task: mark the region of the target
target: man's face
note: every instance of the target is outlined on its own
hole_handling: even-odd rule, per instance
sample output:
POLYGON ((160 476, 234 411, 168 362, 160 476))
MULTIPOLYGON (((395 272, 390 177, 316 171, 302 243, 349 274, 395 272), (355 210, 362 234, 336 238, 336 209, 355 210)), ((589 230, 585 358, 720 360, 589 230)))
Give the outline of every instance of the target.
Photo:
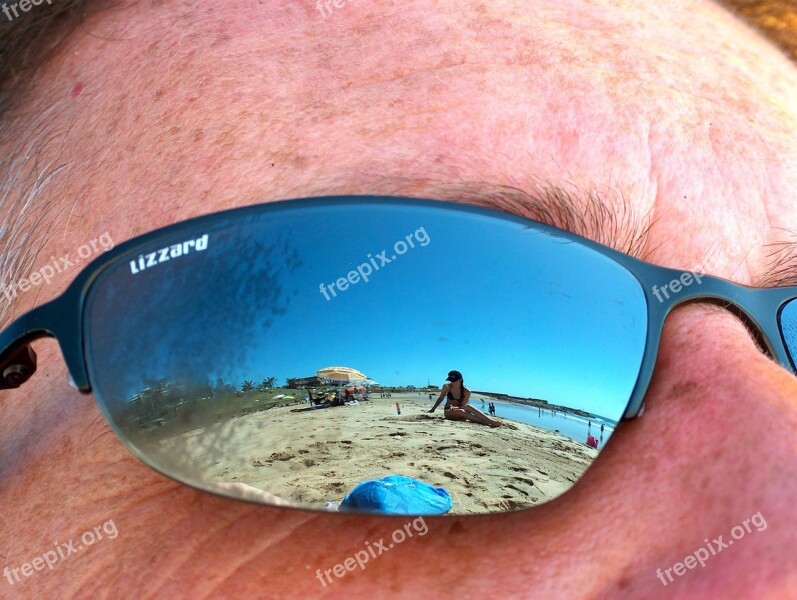
MULTIPOLYGON (((106 233, 116 242, 195 215, 280 198, 349 193, 430 196, 456 200, 463 183, 472 191, 466 199, 528 216, 528 207, 495 189, 533 190, 548 184, 566 187, 578 212, 597 194, 614 207, 614 219, 596 219, 589 236, 625 250, 633 224, 650 229, 639 255, 654 263, 686 269, 711 261, 707 271, 744 284, 771 284, 772 249, 792 240, 797 216, 797 71, 774 50, 710 1, 662 4, 505 1, 488 3, 411 0, 399 3, 348 2, 319 11, 311 2, 194 4, 151 2, 95 13, 36 77, 37 86, 20 106, 14 126, 28 135, 5 143, 2 154, 39 170, 38 229, 23 246, 36 255, 31 270, 106 233)), ((14 584, 0 580, 9 593, 90 597, 113 588, 126 596, 305 597, 322 594, 428 597, 458 594, 542 597, 785 596, 795 587, 797 380, 761 353, 741 321, 716 306, 694 305, 676 310, 668 319, 644 417, 621 425, 601 456, 570 493, 537 509, 475 519, 428 519, 429 532, 324 588, 314 576, 403 525, 402 519, 350 517, 257 507, 195 492, 149 471, 123 448, 90 399, 71 388, 56 343, 39 342, 39 372, 25 387, 2 394, 0 511, 12 541, 6 565, 15 567, 112 519, 118 532, 14 584), (758 513, 767 523, 699 565, 664 581, 658 575, 711 541, 758 513)), ((17 299, 13 316, 59 293, 77 273, 77 267, 17 299)))

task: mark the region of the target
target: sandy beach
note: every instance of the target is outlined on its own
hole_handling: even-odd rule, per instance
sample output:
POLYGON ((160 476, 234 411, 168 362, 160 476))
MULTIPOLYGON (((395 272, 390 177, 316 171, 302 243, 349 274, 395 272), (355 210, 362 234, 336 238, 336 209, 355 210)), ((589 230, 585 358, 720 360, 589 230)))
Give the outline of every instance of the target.
POLYGON ((433 403, 417 394, 393 394, 393 398, 377 398, 354 405, 303 412, 294 412, 303 405, 268 409, 233 418, 164 439, 153 438, 148 446, 156 451, 166 471, 189 465, 200 481, 242 483, 265 490, 292 503, 320 509, 329 503, 338 504, 357 483, 391 474, 409 476, 449 491, 454 506, 449 514, 481 513, 519 509, 548 501, 569 489, 597 455, 597 451, 562 435, 525 424, 501 419, 505 426, 494 428, 468 422, 455 422, 444 419, 441 405, 433 415, 427 412, 433 403), (401 416, 396 413, 396 401, 401 404, 401 416))

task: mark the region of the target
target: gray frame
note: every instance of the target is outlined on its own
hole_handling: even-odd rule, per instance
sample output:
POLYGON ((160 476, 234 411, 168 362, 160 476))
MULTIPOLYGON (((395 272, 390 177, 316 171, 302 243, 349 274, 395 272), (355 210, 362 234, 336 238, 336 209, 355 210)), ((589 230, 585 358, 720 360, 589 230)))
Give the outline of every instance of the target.
POLYGON ((648 320, 646 345, 635 387, 623 415, 624 420, 634 418, 644 413, 644 400, 654 369, 664 321, 673 309, 682 304, 699 301, 717 303, 734 310, 759 337, 759 342, 767 353, 783 366, 795 372, 795 365, 788 354, 778 322, 781 310, 790 301, 797 298, 797 286, 761 289, 744 286, 716 277, 701 274, 702 283, 698 286, 691 286, 660 302, 652 288, 680 278, 688 272, 650 264, 574 234, 547 225, 488 209, 438 200, 384 196, 332 196, 281 201, 229 210, 185 221, 130 240, 99 257, 84 268, 61 296, 21 316, 0 334, 0 389, 18 388, 36 372, 36 355, 30 347, 31 341, 44 336, 58 339, 73 385, 86 395, 92 391, 86 364, 83 334, 85 302, 94 281, 106 269, 137 256, 145 246, 149 248, 159 238, 225 218, 245 218, 249 215, 282 211, 305 211, 327 203, 347 204, 356 215, 358 205, 383 203, 415 210, 430 208, 467 212, 512 221, 593 249, 626 268, 641 285, 647 302, 648 320))

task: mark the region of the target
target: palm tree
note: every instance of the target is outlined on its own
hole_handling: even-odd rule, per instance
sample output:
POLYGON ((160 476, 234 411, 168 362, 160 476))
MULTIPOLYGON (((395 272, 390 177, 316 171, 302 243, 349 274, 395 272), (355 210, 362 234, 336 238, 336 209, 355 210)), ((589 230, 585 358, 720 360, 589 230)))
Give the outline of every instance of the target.
POLYGON ((276 377, 270 377, 264 379, 260 385, 259 391, 263 392, 274 389, 276 381, 276 377))
POLYGON ((242 392, 247 392, 255 390, 253 382, 250 380, 245 380, 242 385, 242 392))

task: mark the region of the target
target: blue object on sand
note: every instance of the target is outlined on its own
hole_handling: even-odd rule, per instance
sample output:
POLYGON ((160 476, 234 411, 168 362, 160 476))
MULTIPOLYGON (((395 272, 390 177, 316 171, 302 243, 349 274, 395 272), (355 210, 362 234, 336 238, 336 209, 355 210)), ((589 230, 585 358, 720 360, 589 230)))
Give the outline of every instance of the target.
POLYGON ((357 485, 344 499, 340 506, 340 511, 350 510, 371 512, 395 515, 425 515, 444 514, 452 508, 451 498, 446 490, 442 488, 437 488, 418 480, 408 477, 397 475, 390 475, 381 479, 365 481, 357 485))

